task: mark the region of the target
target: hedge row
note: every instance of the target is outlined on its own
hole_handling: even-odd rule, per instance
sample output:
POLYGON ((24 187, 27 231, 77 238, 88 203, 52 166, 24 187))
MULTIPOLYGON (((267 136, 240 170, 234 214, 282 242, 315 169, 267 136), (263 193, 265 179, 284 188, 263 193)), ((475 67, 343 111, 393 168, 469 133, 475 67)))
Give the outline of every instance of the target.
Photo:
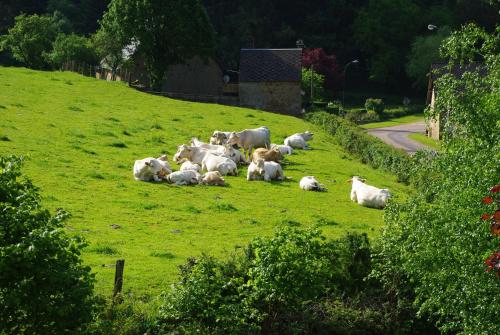
POLYGON ((320 126, 336 138, 340 145, 345 149, 363 162, 375 168, 381 168, 396 175, 399 182, 409 183, 412 165, 412 159, 407 154, 384 143, 380 140, 368 134, 354 124, 342 118, 323 112, 316 112, 308 115, 307 120, 312 123, 320 126))

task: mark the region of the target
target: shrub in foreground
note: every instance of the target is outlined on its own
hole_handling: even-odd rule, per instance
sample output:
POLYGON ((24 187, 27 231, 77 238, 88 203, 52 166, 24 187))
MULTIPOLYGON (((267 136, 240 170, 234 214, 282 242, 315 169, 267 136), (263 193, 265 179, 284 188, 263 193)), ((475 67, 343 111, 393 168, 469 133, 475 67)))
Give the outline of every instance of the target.
POLYGON ((79 237, 69 238, 62 229, 62 222, 68 215, 60 209, 54 217, 41 206, 40 197, 37 189, 28 179, 22 178, 20 171, 23 159, 15 157, 0 157, 0 329, 2 334, 73 334, 79 332, 87 322, 91 320, 95 306, 96 300, 93 294, 94 280, 89 267, 83 266, 80 254, 84 244, 79 237))
MULTIPOLYGON (((205 255, 197 259, 190 259, 187 264, 181 267, 181 281, 174 286, 172 291, 163 295, 158 332, 163 333, 189 334, 194 332, 204 334, 383 334, 398 330, 402 333, 407 329, 400 326, 399 320, 401 316, 386 298, 377 282, 365 279, 371 271, 371 250, 366 235, 349 234, 340 240, 328 241, 317 228, 305 229, 294 227, 284 227, 277 230, 274 236, 266 238, 256 238, 244 249, 227 260, 221 260, 205 255)), ((413 333, 420 333, 413 328, 413 333)))
POLYGON ((379 115, 381 115, 384 111, 385 107, 384 103, 382 99, 378 99, 368 98, 365 102, 365 109, 369 112, 371 111, 379 115))

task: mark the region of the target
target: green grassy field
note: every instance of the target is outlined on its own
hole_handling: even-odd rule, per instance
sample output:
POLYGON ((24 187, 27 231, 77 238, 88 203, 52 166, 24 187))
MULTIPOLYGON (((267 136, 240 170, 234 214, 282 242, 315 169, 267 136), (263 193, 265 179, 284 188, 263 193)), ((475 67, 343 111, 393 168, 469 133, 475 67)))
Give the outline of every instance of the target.
POLYGON ((385 121, 369 123, 359 126, 366 129, 377 128, 395 126, 403 124, 411 123, 420 121, 424 118, 423 114, 419 114, 415 115, 409 115, 397 118, 393 118, 385 121))
POLYGON ((300 119, 254 110, 209 104, 184 102, 138 92, 121 83, 101 81, 71 73, 33 71, 22 68, 0 68, 0 154, 28 155, 24 171, 42 190, 44 204, 51 209, 62 207, 73 214, 66 224, 69 233, 83 235, 89 243, 84 253, 85 262, 97 273, 97 291, 108 296, 112 291, 115 260, 125 258, 124 290, 138 296, 154 294, 166 289, 177 279, 177 266, 190 257, 204 252, 222 257, 256 236, 270 235, 277 225, 300 223, 305 226, 320 222, 327 236, 336 237, 348 231, 366 232, 373 237, 379 235, 383 222, 383 211, 360 207, 349 200, 350 184, 344 182, 353 175, 365 176, 370 184, 391 189, 397 201, 408 194, 409 188, 395 182, 395 177, 360 163, 346 153, 325 133, 300 119), (265 125, 271 129, 272 142, 280 143, 289 134, 310 130, 316 132, 309 151, 298 151, 287 159, 283 170, 292 180, 280 183, 246 182, 246 167, 241 168, 239 177, 227 177, 228 187, 210 187, 206 186, 180 187, 159 183, 138 182, 131 177, 134 160, 166 153, 175 170, 179 167, 171 161, 178 145, 188 142, 193 135, 206 141, 214 130, 237 130, 265 125), (314 175, 328 187, 328 192, 320 193, 301 191, 297 182, 305 175, 314 175))
POLYGON ((442 149, 441 148, 440 142, 433 139, 429 137, 424 134, 418 133, 413 133, 415 134, 410 134, 408 137, 411 139, 421 143, 431 148, 438 150, 442 149))

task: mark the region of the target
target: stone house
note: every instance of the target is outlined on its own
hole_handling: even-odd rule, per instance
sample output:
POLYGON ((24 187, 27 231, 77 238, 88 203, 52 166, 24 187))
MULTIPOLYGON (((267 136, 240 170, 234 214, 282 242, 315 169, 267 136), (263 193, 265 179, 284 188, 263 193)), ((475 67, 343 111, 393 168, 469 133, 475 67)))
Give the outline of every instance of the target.
POLYGON ((240 57, 239 82, 239 100, 241 106, 292 115, 299 115, 301 112, 301 71, 302 49, 295 48, 293 49, 241 49, 240 57))
MULTIPOLYGON (((426 103, 431 109, 435 109, 435 104, 436 96, 438 93, 434 84, 435 81, 445 74, 451 73, 456 79, 461 79, 465 72, 477 72, 480 74, 484 74, 484 70, 480 63, 474 63, 464 66, 456 66, 449 70, 446 63, 436 63, 431 65, 430 69, 426 103)), ((447 124, 447 111, 439 111, 438 117, 427 120, 427 135, 435 140, 439 140, 442 138, 443 132, 449 129, 453 129, 453 125, 447 124)))

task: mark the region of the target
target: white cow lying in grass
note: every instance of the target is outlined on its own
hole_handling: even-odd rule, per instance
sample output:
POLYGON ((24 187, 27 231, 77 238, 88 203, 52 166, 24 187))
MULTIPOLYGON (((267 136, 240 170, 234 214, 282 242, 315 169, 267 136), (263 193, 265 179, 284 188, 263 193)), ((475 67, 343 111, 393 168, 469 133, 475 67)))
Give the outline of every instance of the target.
POLYGON ((285 145, 271 144, 271 149, 277 148, 281 153, 283 155, 290 155, 293 153, 293 149, 291 146, 287 145, 285 145))
POLYGON ((264 161, 263 159, 259 159, 255 164, 255 162, 251 162, 248 168, 247 173, 247 181, 256 180, 260 180, 264 179, 265 181, 278 180, 284 180, 285 178, 280 164, 272 161, 264 161))
POLYGON ((313 136, 313 133, 307 131, 303 133, 297 133, 288 137, 284 140, 284 144, 293 148, 304 149, 309 149, 308 144, 307 146, 307 141, 311 140, 313 136))
POLYGON ((202 171, 201 170, 201 166, 199 164, 195 164, 189 161, 185 161, 184 164, 183 162, 180 168, 180 171, 192 170, 198 172, 202 171))
POLYGON ((172 171, 167 160, 167 155, 163 155, 157 159, 150 157, 140 160, 136 160, 134 164, 133 173, 135 179, 143 181, 154 181, 158 182, 164 179, 168 175, 173 172, 172 171))
POLYGON ((301 189, 309 191, 326 191, 326 189, 323 184, 319 183, 314 176, 304 176, 300 181, 299 185, 301 189))
POLYGON ((202 162, 206 155, 213 154, 222 155, 229 158, 230 152, 233 148, 229 148, 222 153, 216 152, 206 149, 198 147, 192 146, 188 146, 184 144, 180 146, 179 145, 177 153, 174 156, 174 162, 180 163, 185 161, 189 161, 193 163, 201 165, 202 162))
POLYGON ((221 172, 219 173, 224 176, 228 174, 236 176, 238 172, 236 163, 228 157, 215 155, 215 154, 210 153, 206 155, 203 160, 201 166, 202 170, 210 172, 215 171, 221 172))
POLYGON ((232 145, 236 144, 244 149, 244 155, 250 162, 252 155, 252 150, 256 148, 270 148, 270 132, 269 128, 265 126, 260 127, 255 129, 246 129, 242 131, 238 132, 232 132, 228 139, 227 144, 232 145))
POLYGON ((365 184, 365 180, 357 176, 354 176, 348 181, 352 183, 352 188, 350 196, 351 200, 356 202, 361 205, 366 207, 377 208, 384 208, 386 205, 388 200, 391 196, 388 189, 381 189, 365 184))
POLYGON ((198 138, 194 137, 191 140, 191 145, 195 147, 199 147, 216 153, 226 155, 230 158, 237 164, 248 164, 243 155, 239 150, 231 146, 226 144, 224 145, 220 145, 208 144, 201 141, 198 138))
POLYGON ((166 176, 165 180, 169 183, 179 185, 179 186, 184 185, 188 185, 197 184, 199 183, 201 179, 201 175, 197 172, 193 170, 185 170, 183 171, 179 171, 173 172, 167 176, 166 176))

